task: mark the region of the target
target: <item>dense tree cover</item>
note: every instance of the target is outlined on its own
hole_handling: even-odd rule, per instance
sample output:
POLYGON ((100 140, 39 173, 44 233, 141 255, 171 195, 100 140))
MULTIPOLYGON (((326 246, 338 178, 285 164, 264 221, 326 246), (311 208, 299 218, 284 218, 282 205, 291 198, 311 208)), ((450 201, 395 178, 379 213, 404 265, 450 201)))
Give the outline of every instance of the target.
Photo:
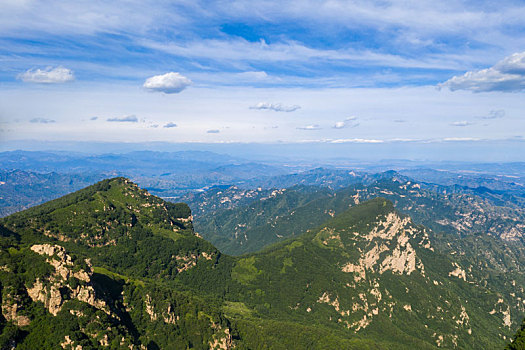
POLYGON ((509 344, 504 348, 507 350, 521 350, 525 349, 525 321, 524 319, 520 328, 516 333, 512 340, 510 344, 509 344))

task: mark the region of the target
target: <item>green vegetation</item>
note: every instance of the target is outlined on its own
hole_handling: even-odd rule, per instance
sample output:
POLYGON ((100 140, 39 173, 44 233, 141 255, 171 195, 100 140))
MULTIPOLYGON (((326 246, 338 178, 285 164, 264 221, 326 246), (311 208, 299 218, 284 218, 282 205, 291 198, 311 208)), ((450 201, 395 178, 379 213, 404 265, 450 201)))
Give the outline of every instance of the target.
POLYGON ((512 340, 513 341, 504 348, 507 350, 521 350, 525 349, 525 321, 524 319, 520 328, 516 333, 512 340))
POLYGON ((165 203, 122 177, 103 181, 78 192, 0 220, 0 286, 2 309, 0 320, 0 349, 16 344, 17 349, 54 349, 81 345, 83 349, 139 347, 150 349, 204 349, 235 346, 239 349, 433 349, 437 347, 469 349, 504 347, 510 329, 502 323, 508 309, 513 320, 524 315, 509 302, 509 293, 524 297, 513 285, 524 285, 512 270, 497 274, 498 259, 480 266, 481 258, 467 254, 467 246, 477 247, 475 253, 492 245, 494 256, 501 256, 503 266, 513 266, 492 240, 472 240, 468 246, 457 243, 445 246, 438 236, 430 237, 427 230, 396 211, 392 202, 384 198, 376 198, 348 208, 354 190, 348 190, 346 200, 324 197, 304 201, 294 194, 281 204, 288 208, 303 208, 288 216, 290 226, 293 218, 308 218, 300 235, 283 235, 283 241, 268 245, 262 251, 237 257, 225 256, 212 245, 194 234, 188 205, 165 203), (51 256, 36 248, 35 243, 55 253, 51 256), (337 209, 330 213, 328 203, 334 204, 337 209))
MULTIPOLYGON (((334 190, 323 188, 304 186, 295 186, 285 190, 265 191, 265 200, 244 190, 212 191, 205 199, 205 205, 193 202, 193 206, 200 210, 195 219, 196 230, 225 253, 236 255, 259 251, 266 246, 292 237, 296 237, 342 213, 352 206, 377 197, 384 197, 393 203, 396 209, 412 217, 416 223, 421 224, 437 233, 443 233, 454 237, 485 236, 489 235, 497 237, 508 232, 512 232, 516 225, 525 221, 525 215, 522 209, 516 208, 516 202, 521 203, 516 197, 471 191, 455 187, 433 186, 415 183, 392 172, 388 172, 365 184, 358 183, 342 189, 334 190), (246 198, 235 199, 238 204, 231 207, 221 208, 223 198, 236 198, 245 194, 246 198)), ((453 241, 447 236, 446 243, 453 241)))
POLYGON ((246 285, 255 280, 261 272, 254 266, 255 262, 255 256, 250 257, 238 260, 233 269, 231 275, 233 280, 237 281, 242 284, 246 285))

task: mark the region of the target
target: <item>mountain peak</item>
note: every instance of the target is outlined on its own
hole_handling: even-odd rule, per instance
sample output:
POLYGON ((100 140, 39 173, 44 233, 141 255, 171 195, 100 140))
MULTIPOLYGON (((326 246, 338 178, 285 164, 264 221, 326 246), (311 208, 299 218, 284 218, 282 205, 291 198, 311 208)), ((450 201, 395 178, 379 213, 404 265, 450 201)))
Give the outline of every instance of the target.
POLYGON ((33 208, 12 215, 4 219, 6 227, 25 227, 30 231, 37 232, 55 240, 66 242, 71 241, 82 243, 92 247, 97 247, 116 244, 116 240, 137 225, 151 229, 164 236, 173 237, 178 234, 186 232, 193 234, 192 218, 190 208, 184 203, 170 203, 150 194, 125 177, 117 177, 111 179, 107 179, 81 190, 33 208))
POLYGON ((382 197, 377 197, 357 205, 338 215, 328 222, 328 226, 335 228, 346 228, 350 226, 359 226, 364 224, 368 224, 380 216, 385 216, 390 213, 396 212, 396 211, 392 202, 382 197))

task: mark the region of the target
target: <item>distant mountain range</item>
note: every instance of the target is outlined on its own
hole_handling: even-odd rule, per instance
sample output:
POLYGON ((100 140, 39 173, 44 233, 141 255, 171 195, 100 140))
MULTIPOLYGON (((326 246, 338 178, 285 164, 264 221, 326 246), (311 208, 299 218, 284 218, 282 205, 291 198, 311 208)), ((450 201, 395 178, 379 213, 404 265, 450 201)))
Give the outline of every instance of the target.
MULTIPOLYGON (((382 176, 388 176, 388 172, 378 171, 388 165, 369 164, 361 166, 357 169, 317 168, 311 169, 311 165, 272 163, 255 163, 251 160, 232 157, 228 155, 199 151, 161 152, 140 151, 120 154, 89 154, 58 152, 11 151, 0 153, 0 217, 61 196, 105 178, 123 176, 131 179, 154 194, 169 200, 176 200, 182 196, 195 194, 213 188, 227 188, 233 185, 246 190, 266 189, 271 190, 288 188, 297 185, 324 187, 335 190, 358 184, 368 185, 382 176)), ((438 170, 422 167, 419 163, 398 161, 391 164, 397 169, 397 176, 415 180, 428 190, 431 186, 433 191, 453 191, 461 193, 488 191, 498 196, 513 197, 509 202, 525 197, 525 163, 495 164, 475 164, 437 163, 438 170), (476 169, 472 171, 463 170, 467 168, 476 169), (438 188, 445 185, 446 189, 438 188)))
POLYGON ((264 174, 268 176, 280 175, 293 171, 293 168, 253 163, 249 161, 211 152, 135 152, 123 154, 110 154, 94 155, 46 152, 13 151, 0 153, 0 217, 61 196, 89 185, 107 177, 124 176, 131 178, 155 194, 167 197, 220 185, 239 183, 264 174))
MULTIPOLYGON (((281 191, 225 189, 240 196, 229 208, 208 203, 200 207, 200 221, 208 214, 221 221, 220 211, 247 212, 245 219, 256 227, 276 215, 282 231, 277 243, 266 241, 261 251, 235 257, 224 254, 194 231, 190 209, 187 204, 164 202, 123 177, 106 180, 55 200, 0 219, 0 280, 2 311, 0 319, 0 348, 33 349, 102 349, 106 348, 157 349, 230 349, 261 348, 284 349, 434 349, 438 348, 487 349, 503 348, 511 339, 525 314, 522 233, 511 235, 506 227, 521 214, 517 208, 493 206, 489 199, 462 194, 435 194, 393 172, 376 177, 376 181, 336 190, 326 187, 301 186, 281 191), (292 235, 285 229, 287 223, 300 229, 292 235), (489 234, 491 227, 503 228, 489 234), (462 224, 467 230, 454 229, 462 224)), ((233 219, 222 224, 226 232, 235 225, 233 219)), ((214 189, 210 198, 220 198, 219 189, 214 189)), ((227 233, 227 242, 238 242, 227 233)))

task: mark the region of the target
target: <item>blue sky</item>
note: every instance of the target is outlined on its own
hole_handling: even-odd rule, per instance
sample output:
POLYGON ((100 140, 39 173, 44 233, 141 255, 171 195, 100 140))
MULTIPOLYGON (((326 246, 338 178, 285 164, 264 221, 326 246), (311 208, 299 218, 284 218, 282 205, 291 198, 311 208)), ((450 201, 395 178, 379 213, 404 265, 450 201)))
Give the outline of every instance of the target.
POLYGON ((522 1, 248 1, 106 1, 8 0, 0 3, 0 140, 68 140, 130 142, 139 141, 198 142, 320 142, 324 143, 455 142, 482 142, 488 140, 521 140, 525 135, 525 5, 522 1))

